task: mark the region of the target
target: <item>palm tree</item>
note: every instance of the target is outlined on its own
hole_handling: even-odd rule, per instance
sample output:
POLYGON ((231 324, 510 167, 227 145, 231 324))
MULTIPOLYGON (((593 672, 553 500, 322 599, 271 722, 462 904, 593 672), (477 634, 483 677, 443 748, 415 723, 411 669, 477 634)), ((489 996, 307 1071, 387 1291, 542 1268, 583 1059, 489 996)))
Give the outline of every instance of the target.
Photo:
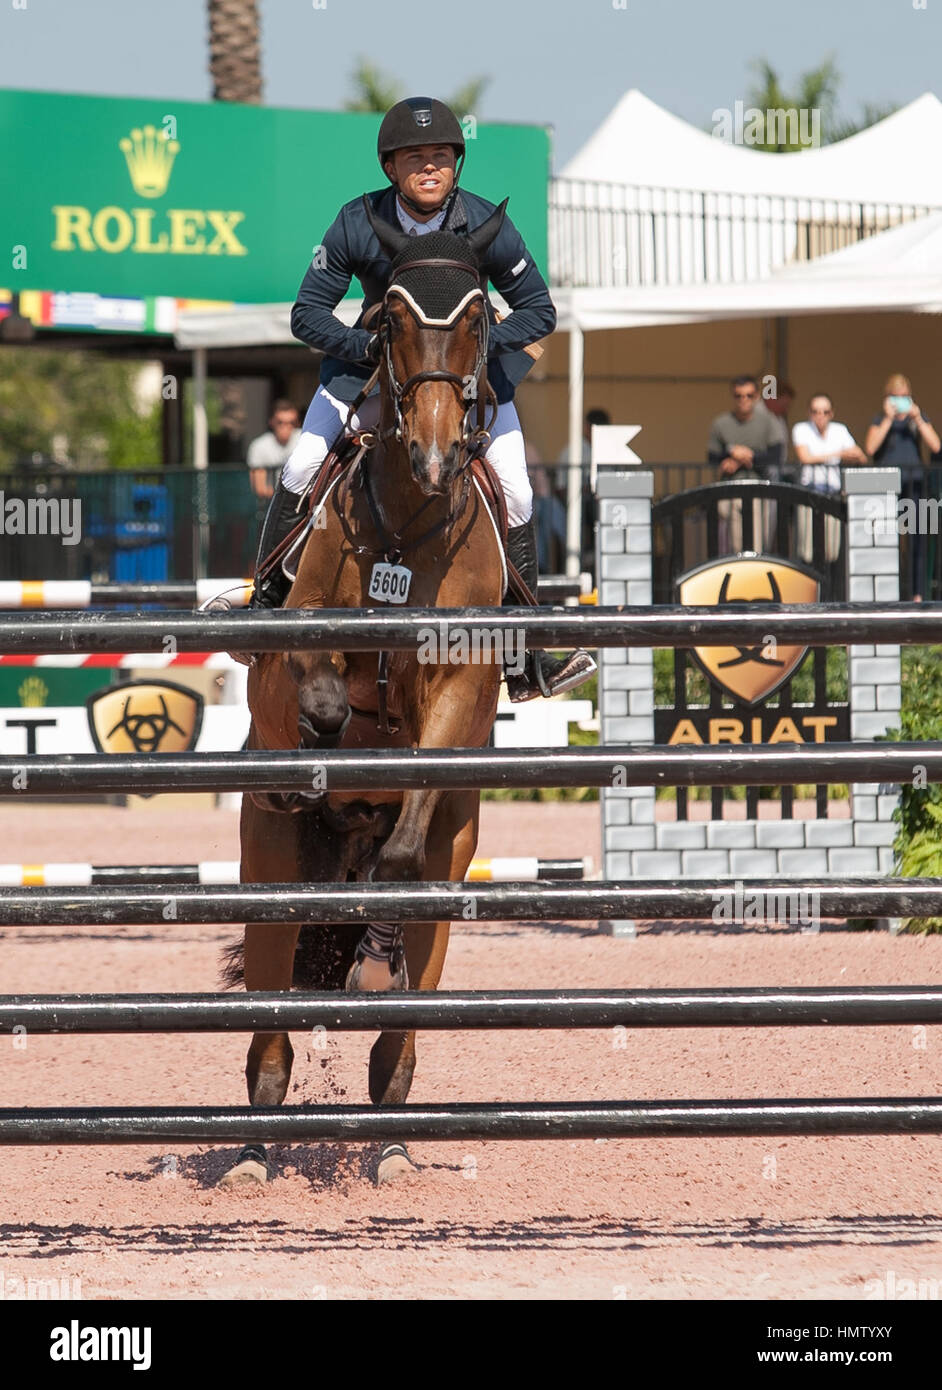
POLYGON ((901 108, 895 103, 868 103, 863 104, 860 118, 856 120, 849 118, 845 120, 837 120, 832 124, 829 143, 834 143, 846 139, 862 130, 878 123, 901 108))
POLYGON ((262 84, 260 54, 260 30, 257 0, 208 0, 210 39, 210 70, 213 86, 213 101, 237 102, 259 104, 262 98, 262 84))
POLYGON ((360 57, 352 75, 356 95, 343 104, 345 110, 355 112, 385 112, 400 99, 403 94, 400 82, 383 74, 370 60, 360 57))
MULTIPOLYGON (((367 59, 360 57, 352 74, 354 94, 344 105, 346 111, 384 113, 406 94, 402 83, 384 72, 367 59)), ((469 80, 446 102, 460 117, 476 112, 489 79, 484 76, 469 80)))
MULTIPOLYGON (((820 144, 835 143, 872 125, 893 112, 898 107, 865 104, 858 120, 842 119, 836 114, 837 92, 841 79, 832 54, 817 67, 799 75, 796 90, 787 93, 778 72, 767 59, 756 59, 751 66, 757 75, 757 82, 748 93, 748 104, 764 113, 770 110, 794 110, 820 114, 820 144)), ((789 127, 785 132, 778 127, 774 130, 764 129, 765 140, 756 143, 755 148, 769 152, 789 152, 806 147, 807 140, 795 138, 798 133, 789 127)))

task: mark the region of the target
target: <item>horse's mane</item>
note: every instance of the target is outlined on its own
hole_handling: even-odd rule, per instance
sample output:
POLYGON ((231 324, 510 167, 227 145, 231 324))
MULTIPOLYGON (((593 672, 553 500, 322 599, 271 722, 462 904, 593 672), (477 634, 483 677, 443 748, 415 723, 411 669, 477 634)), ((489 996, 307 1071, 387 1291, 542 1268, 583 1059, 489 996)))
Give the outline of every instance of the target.
POLYGON ((466 238, 444 231, 428 233, 410 240, 410 244, 397 254, 391 264, 390 284, 396 283, 402 285, 421 307, 423 312, 434 319, 447 317, 479 277, 478 258, 466 238), (467 272, 451 266, 423 266, 400 272, 399 268, 416 259, 460 261, 467 266, 467 272))

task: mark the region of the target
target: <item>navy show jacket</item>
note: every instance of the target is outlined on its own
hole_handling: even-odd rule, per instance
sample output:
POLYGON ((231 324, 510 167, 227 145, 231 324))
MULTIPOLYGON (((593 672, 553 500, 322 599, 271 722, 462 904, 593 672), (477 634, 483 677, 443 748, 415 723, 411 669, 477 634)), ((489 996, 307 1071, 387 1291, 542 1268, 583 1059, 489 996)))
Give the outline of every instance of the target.
MULTIPOLYGON (((320 383, 340 400, 353 401, 374 368, 364 358, 370 333, 359 326, 366 311, 382 299, 389 284, 391 264, 379 244, 359 198, 347 203, 329 228, 303 279, 290 319, 293 336, 325 353, 320 372, 320 383), (364 299, 355 327, 347 327, 333 314, 355 276, 363 287, 364 299)), ((522 349, 554 331, 556 312, 544 280, 513 223, 505 216, 500 232, 482 256, 481 269, 513 311, 502 323, 496 323, 494 308, 487 302, 490 321, 488 379, 500 404, 513 399, 514 390, 534 362, 522 349)), ((495 209, 495 203, 459 189, 452 202, 443 229, 464 236, 485 222, 495 209)), ((367 194, 376 215, 398 228, 395 188, 391 187, 367 194)))

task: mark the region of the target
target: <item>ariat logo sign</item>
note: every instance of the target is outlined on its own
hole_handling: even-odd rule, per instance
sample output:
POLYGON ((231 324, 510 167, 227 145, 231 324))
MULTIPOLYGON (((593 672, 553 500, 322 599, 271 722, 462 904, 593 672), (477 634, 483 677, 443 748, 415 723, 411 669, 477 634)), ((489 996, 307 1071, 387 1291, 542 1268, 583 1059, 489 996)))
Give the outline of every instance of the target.
POLYGON ((130 681, 107 688, 89 697, 86 703, 90 731, 96 750, 108 754, 139 753, 177 753, 189 751, 195 747, 202 726, 203 698, 196 692, 167 681, 130 681))
POLYGON ((164 131, 160 131, 148 124, 143 130, 135 128, 118 143, 125 157, 135 193, 143 197, 154 198, 162 196, 166 191, 174 160, 180 148, 179 141, 168 139, 164 131))
MULTIPOLYGON (((818 602, 821 585, 814 574, 788 561, 755 555, 723 559, 697 568, 677 581, 679 601, 686 606, 715 605, 746 602, 804 604, 818 602)), ((787 646, 774 642, 774 630, 749 646, 695 648, 692 653, 708 677, 726 693, 747 705, 756 705, 767 699, 791 678, 802 662, 808 649, 803 646, 787 646)))
MULTIPOLYGON (((96 210, 77 205, 57 205, 52 208, 54 223, 53 249, 59 251, 187 255, 248 255, 248 250, 235 231, 246 215, 242 211, 214 209, 131 207, 110 204, 96 210)), ((180 143, 152 125, 134 129, 117 143, 123 154, 134 192, 143 198, 156 199, 165 196, 180 143)))

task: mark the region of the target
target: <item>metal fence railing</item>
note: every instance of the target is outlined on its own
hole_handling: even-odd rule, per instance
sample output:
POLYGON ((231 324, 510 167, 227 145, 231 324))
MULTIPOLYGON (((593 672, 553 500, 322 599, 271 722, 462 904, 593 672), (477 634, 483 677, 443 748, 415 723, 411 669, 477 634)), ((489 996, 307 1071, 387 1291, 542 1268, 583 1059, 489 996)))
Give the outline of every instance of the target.
MULTIPOLYGON (((245 466, 228 464, 201 472, 190 469, 91 472, 23 470, 0 474, 4 509, 0 556, 0 580, 87 579, 97 582, 181 582, 209 576, 250 575, 253 570, 260 524, 266 504, 254 495, 245 466), (24 535, 12 520, 11 502, 34 507, 35 514, 24 535)), ((902 496, 910 511, 900 513, 900 586, 902 599, 942 600, 942 466, 902 468, 902 496)), ((566 465, 531 465, 542 573, 561 572, 565 556, 566 465)), ((705 462, 646 463, 654 475, 653 501, 716 481, 715 470, 705 462)), ((582 570, 594 571, 595 501, 590 488, 588 465, 582 465, 582 570)))
POLYGON ((147 471, 113 470, 100 472, 16 470, 0 475, 7 521, 0 550, 0 580, 89 579, 99 582, 187 580, 214 574, 239 575, 251 572, 255 556, 261 505, 253 494, 245 466, 215 467, 203 472, 185 468, 147 471), (23 502, 26 534, 10 527, 11 503, 23 502))
POLYGON ((938 210, 926 204, 870 203, 764 194, 700 191, 555 178, 549 190, 549 259, 551 284, 574 288, 641 287, 746 281, 762 277, 791 262, 809 260, 850 245, 899 224, 938 210))

